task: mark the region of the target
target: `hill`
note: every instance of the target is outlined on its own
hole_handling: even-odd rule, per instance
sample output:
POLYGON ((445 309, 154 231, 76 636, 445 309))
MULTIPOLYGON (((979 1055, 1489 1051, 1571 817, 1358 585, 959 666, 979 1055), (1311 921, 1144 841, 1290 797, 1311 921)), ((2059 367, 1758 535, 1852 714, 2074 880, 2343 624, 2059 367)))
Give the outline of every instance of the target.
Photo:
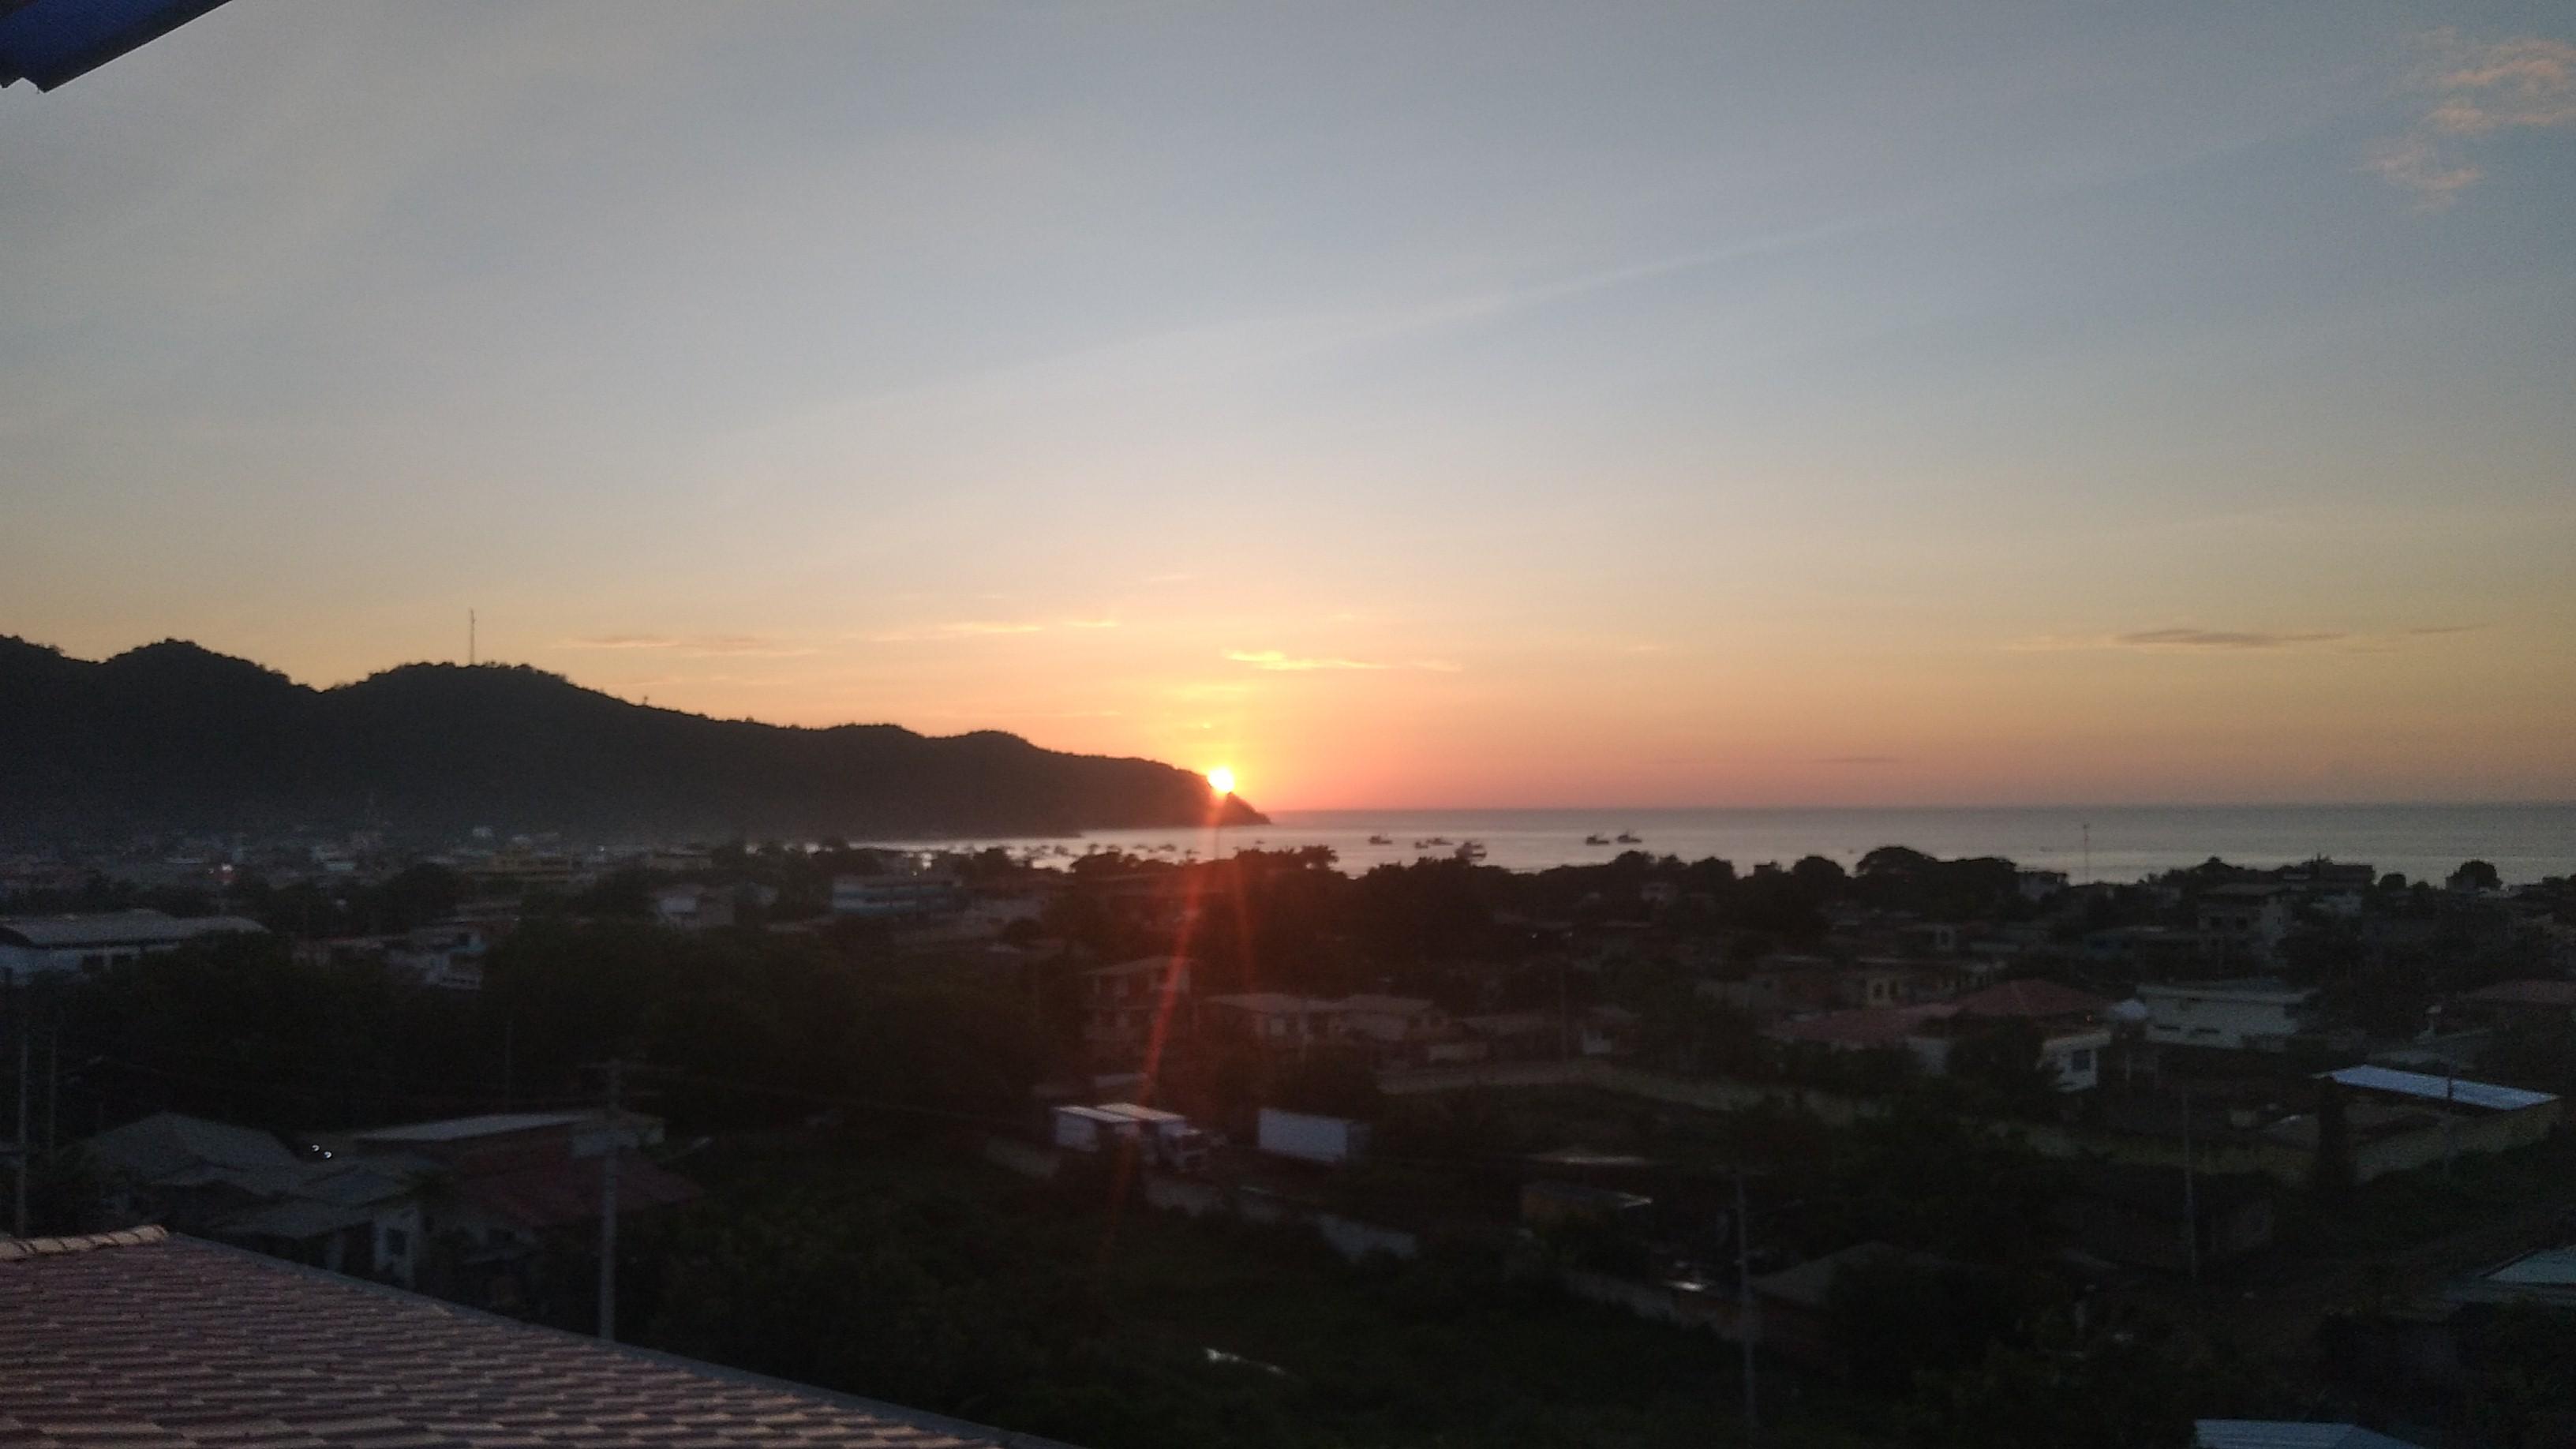
MULTIPOLYGON (((171 640, 91 663, 15 638, 0 637, 0 830, 339 828, 373 820, 403 830, 562 831, 579 835, 786 838, 1037 834, 1101 828, 1187 826, 1203 822, 1213 802, 1201 777, 1155 761, 1054 753, 999 731, 933 738, 887 724, 802 728, 712 718, 628 703, 527 666, 410 664, 343 686, 316 690, 256 664, 171 640)), ((1262 823, 1260 814, 1229 800, 1226 824, 1262 823)))

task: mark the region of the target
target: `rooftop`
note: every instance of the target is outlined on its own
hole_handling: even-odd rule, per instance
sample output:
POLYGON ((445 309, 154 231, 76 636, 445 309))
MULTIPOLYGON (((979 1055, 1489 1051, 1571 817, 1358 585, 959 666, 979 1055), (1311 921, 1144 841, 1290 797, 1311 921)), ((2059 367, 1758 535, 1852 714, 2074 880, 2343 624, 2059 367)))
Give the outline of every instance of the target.
POLYGON ((590 1120, 592 1114, 579 1112, 490 1114, 370 1129, 352 1135, 358 1140, 370 1142, 437 1142, 458 1141, 575 1125, 590 1120))
POLYGON ((2521 1110, 2559 1101, 2551 1094, 2425 1073, 2412 1072, 2364 1064, 2324 1074, 2344 1086, 2501 1111, 2521 1110))
POLYGON ((2467 994, 2463 1000, 2488 1004, 2539 1006, 2576 1009, 2576 981, 2537 979, 2523 979, 2500 982, 2467 994))
POLYGON ((314 1449, 333 1444, 419 1445, 450 1449, 653 1446, 663 1449, 766 1449, 825 1444, 843 1449, 1062 1449, 1045 1441, 669 1355, 613 1346, 236 1250, 145 1229, 78 1239, 0 1240, 0 1341, 11 1345, 13 1371, 0 1377, 0 1441, 25 1449, 95 1449, 106 1442, 234 1449, 314 1449))
POLYGON ((2196 1449, 2417 1449, 2408 1442, 2350 1424, 2244 1420, 2199 1420, 2196 1424, 2196 1449))
POLYGON ((68 949, 86 946, 162 945, 187 941, 203 934, 228 932, 259 933, 266 929, 253 920, 230 916, 174 917, 158 910, 141 909, 104 913, 0 918, 0 943, 40 949, 68 949))

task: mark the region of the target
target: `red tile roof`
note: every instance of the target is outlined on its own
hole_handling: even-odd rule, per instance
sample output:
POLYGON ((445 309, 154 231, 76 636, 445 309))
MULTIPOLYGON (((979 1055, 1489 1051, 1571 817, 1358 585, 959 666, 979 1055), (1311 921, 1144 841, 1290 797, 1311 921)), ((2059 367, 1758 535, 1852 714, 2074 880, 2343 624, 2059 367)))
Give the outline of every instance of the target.
POLYGON ((2046 980, 2026 979, 2005 982, 1956 999, 1951 1004, 1961 1016, 1984 1018, 2019 1018, 2039 1020, 2081 1016, 2098 1016, 2111 1006, 2109 1000, 2046 980))
POLYGON ((101 1449, 104 1445, 203 1446, 227 1449, 466 1449, 653 1446, 657 1449, 924 1449, 1063 1446, 662 1354, 611 1346, 237 1250, 148 1231, 0 1246, 0 1344, 7 1345, 7 1370, 0 1373, 0 1444, 16 1449, 101 1449))

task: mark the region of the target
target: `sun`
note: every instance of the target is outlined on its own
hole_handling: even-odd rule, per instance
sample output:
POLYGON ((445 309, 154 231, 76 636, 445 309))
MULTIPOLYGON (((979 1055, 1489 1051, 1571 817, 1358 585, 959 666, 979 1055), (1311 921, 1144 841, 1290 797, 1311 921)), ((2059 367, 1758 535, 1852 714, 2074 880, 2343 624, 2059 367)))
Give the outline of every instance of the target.
POLYGON ((1207 783, 1214 792, 1221 796, 1231 796, 1235 788, 1235 775, 1232 769, 1226 766, 1218 766, 1208 771, 1206 775, 1207 783))

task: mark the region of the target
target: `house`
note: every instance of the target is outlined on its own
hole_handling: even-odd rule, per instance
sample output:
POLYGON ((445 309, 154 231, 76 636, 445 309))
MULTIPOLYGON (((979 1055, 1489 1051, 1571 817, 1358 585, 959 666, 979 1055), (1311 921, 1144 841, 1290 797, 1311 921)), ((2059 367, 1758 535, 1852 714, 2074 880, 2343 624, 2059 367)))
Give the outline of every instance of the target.
POLYGON ((2025 978, 2003 982, 1952 1000, 1945 1015, 1927 1022, 1927 1029, 1909 1043, 1931 1071, 1946 1071, 1948 1047, 1958 1039, 2010 1022, 2025 1023, 2038 1033, 2041 1061, 2053 1072, 2057 1090, 2065 1092, 2087 1091, 2098 1085, 2101 1059, 2113 1038, 2104 1023, 2111 1004, 2105 999, 2048 980, 2025 978))
POLYGON ((2546 1309, 2561 1314, 2576 1313, 2576 1246, 2559 1246, 2525 1253, 2452 1282, 2443 1291, 2444 1300, 2451 1303, 2514 1304, 2546 1309))
POLYGON ((2262 964, 2273 960, 2280 941, 2290 933, 2294 923, 2291 890, 2281 885, 2244 883, 2218 886, 2203 892, 2196 903, 2195 918, 2202 957, 2211 960, 2262 964))
POLYGON ((2082 942, 2087 959, 2147 976, 2194 968, 2203 956, 2202 938, 2198 933, 2164 925, 2140 924, 2105 928, 2087 934, 2082 942))
POLYGON ((878 919, 920 917, 947 914, 963 909, 968 901, 964 886, 956 876, 938 871, 873 875, 843 875, 832 880, 829 909, 836 916, 878 919))
POLYGON ((684 1205, 701 1195, 696 1185, 651 1161, 642 1151, 665 1140, 662 1121, 644 1114, 585 1112, 495 1113, 323 1135, 319 1145, 358 1165, 390 1167, 438 1188, 419 1226, 422 1237, 441 1251, 441 1274, 472 1274, 473 1292, 491 1302, 525 1298, 531 1255, 552 1237, 583 1238, 595 1230, 604 1209, 604 1158, 614 1151, 617 1159, 617 1209, 621 1219, 684 1205))
POLYGON ((1151 956, 1086 970, 1082 974, 1083 1039, 1087 1047, 1102 1055, 1128 1054, 1145 1048, 1159 1030, 1167 1034, 1187 1026, 1191 1019, 1190 1000, 1194 963, 1183 957, 1151 956))
POLYGON ((385 950, 386 963, 433 988, 475 992, 483 986, 483 966, 499 928, 492 922, 457 919, 434 923, 413 929, 385 950))
POLYGON ((0 1241, 0 1340, 22 1355, 27 1371, 0 1374, 0 1422, 23 1449, 73 1449, 100 1443, 102 1431, 133 1445, 437 1444, 454 1449, 651 1442, 674 1449, 792 1449, 821 1444, 896 1449, 1067 1449, 1061 1444, 508 1319, 151 1228, 83 1237, 0 1241))
POLYGON ((255 921, 233 916, 174 917, 160 911, 144 909, 108 913, 0 918, 0 976, 76 970, 100 970, 138 960, 142 955, 173 950, 210 935, 265 934, 265 928, 255 921))
POLYGON ((2195 1422, 2194 1449, 2418 1449, 2409 1442, 2347 1423, 2202 1419, 2195 1422))
POLYGON ((1205 997, 1199 1004, 1199 1023, 1210 1038, 1250 1041, 1266 1048, 1299 1050, 1336 1040, 1341 1001, 1273 992, 1252 992, 1205 997))
POLYGON ((2521 979, 2498 982, 2458 998, 2464 1014, 2499 1025, 2529 1028, 2562 1029, 2576 1025, 2576 980, 2521 979))
POLYGON ((659 887, 654 891, 653 906, 655 919, 660 924, 680 930, 704 930, 725 928, 735 924, 736 903, 731 890, 692 883, 678 883, 659 887))
POLYGON ((2232 1051, 2282 1051, 2291 1038, 2306 1030, 2308 1013, 2316 992, 2267 977, 2235 980, 2141 984, 2135 996, 2148 1010, 2146 1039, 2157 1044, 2199 1047, 2232 1051))
POLYGON ((2023 869, 2016 872, 2016 888, 2022 900, 2033 904, 2043 902, 2068 888, 2071 881, 2067 872, 2039 869, 2023 869))
POLYGON ((82 1145, 82 1160, 99 1179, 101 1212, 110 1224, 159 1222, 335 1271, 414 1282, 424 1223, 412 1173, 299 1157, 268 1132, 164 1111, 97 1135, 82 1145))

